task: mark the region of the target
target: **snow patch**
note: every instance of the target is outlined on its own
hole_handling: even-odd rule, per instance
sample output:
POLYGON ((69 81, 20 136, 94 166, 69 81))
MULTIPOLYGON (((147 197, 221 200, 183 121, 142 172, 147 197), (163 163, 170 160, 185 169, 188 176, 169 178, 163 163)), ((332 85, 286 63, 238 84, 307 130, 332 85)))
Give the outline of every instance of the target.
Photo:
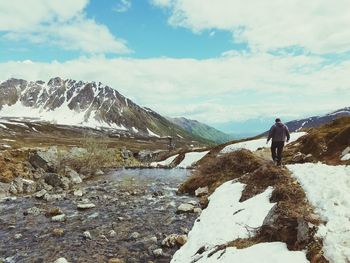
MULTIPOLYGON (((256 151, 258 148, 269 147, 271 146, 271 140, 267 145, 266 142, 266 138, 261 138, 263 139, 258 139, 237 143, 231 144, 226 146, 226 147, 221 150, 220 154, 223 154, 233 152, 238 150, 245 149, 252 151, 256 151)), ((295 141, 306 134, 305 132, 296 132, 290 134, 290 139, 289 143, 295 141)))
POLYGON ((177 155, 172 156, 163 161, 159 162, 152 162, 151 165, 152 167, 163 166, 168 166, 178 157, 178 153, 177 155))
POLYGON ((147 132, 148 132, 150 136, 157 137, 159 138, 160 136, 157 134, 153 132, 149 129, 147 127, 147 132))
POLYGON ((177 167, 182 168, 188 168, 195 164, 196 163, 206 155, 209 151, 204 151, 206 152, 190 152, 185 154, 185 158, 184 159, 177 167))
POLYGON ((134 133, 138 133, 139 131, 137 128, 133 127, 132 126, 132 130, 134 133))
POLYGON ((350 153, 347 154, 346 153, 343 157, 342 155, 341 161, 345 161, 350 160, 350 153))
POLYGON ((238 202, 246 185, 239 182, 230 181, 221 185, 209 198, 210 201, 208 207, 202 213, 189 233, 187 243, 176 252, 171 262, 173 263, 194 262, 228 262, 226 263, 236 262, 307 262, 304 252, 290 252, 284 243, 264 243, 255 245, 249 248, 244 249, 228 248, 223 255, 221 251, 208 258, 209 253, 218 245, 240 238, 249 238, 253 232, 252 230, 261 226, 268 213, 275 204, 269 201, 273 188, 269 187, 264 192, 253 197, 243 202, 238 202), (204 246, 207 251, 201 254, 196 254, 198 250, 204 246))
POLYGON ((330 262, 343 263, 350 262, 350 230, 349 232, 350 223, 350 166, 331 166, 320 163, 314 164, 310 162, 305 164, 296 164, 287 166, 300 183, 306 193, 307 197, 317 212, 326 223, 319 228, 318 235, 323 238, 323 247, 325 256, 330 262))

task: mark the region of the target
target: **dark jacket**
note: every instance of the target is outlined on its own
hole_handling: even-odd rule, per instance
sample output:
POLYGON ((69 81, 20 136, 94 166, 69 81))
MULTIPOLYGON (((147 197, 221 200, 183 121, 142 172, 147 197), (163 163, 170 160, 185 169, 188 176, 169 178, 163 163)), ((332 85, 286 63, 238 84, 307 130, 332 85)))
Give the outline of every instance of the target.
POLYGON ((281 141, 285 142, 286 140, 286 138, 288 142, 290 138, 290 134, 288 128, 283 123, 279 122, 276 122, 271 128, 269 132, 268 138, 268 142, 271 138, 273 142, 276 141, 281 141))

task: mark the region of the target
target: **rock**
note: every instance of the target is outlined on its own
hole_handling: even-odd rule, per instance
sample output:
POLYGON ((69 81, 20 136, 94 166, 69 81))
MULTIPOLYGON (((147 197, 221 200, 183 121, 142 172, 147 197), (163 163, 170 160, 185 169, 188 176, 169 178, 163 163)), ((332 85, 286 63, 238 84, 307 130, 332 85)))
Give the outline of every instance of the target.
POLYGON ((35 193, 34 194, 33 196, 36 198, 40 199, 44 197, 47 192, 45 189, 43 189, 35 193))
POLYGON ((201 187, 196 190, 195 191, 195 195, 198 197, 200 197, 204 195, 207 195, 209 191, 208 186, 204 187, 201 187))
POLYGON ((83 196, 83 191, 79 189, 80 190, 75 190, 73 194, 74 196, 81 197, 83 196))
POLYGON ((190 204, 194 206, 198 205, 197 204, 197 202, 193 200, 189 201, 188 204, 190 204))
POLYGON ((314 158, 312 154, 307 154, 304 159, 304 162, 313 162, 314 160, 314 158))
POLYGON ((44 214, 48 217, 52 217, 54 216, 63 214, 63 213, 60 208, 56 207, 50 209, 44 214))
POLYGON ((193 212, 194 206, 190 204, 181 204, 177 209, 177 213, 186 213, 193 212))
POLYGON ((112 258, 108 260, 108 263, 125 263, 125 261, 121 259, 117 258, 112 258))
POLYGON ((342 156, 346 155, 350 153, 350 146, 346 147, 342 152, 341 155, 342 156))
POLYGON ((84 238, 92 240, 92 237, 89 231, 85 231, 83 234, 84 238))
POLYGON ((100 235, 99 237, 104 240, 108 242, 109 242, 108 238, 104 235, 100 235))
POLYGON ((54 230, 53 228, 52 234, 57 237, 59 237, 63 236, 65 232, 63 228, 55 228, 54 230))
POLYGON ((163 250, 160 248, 158 249, 153 250, 153 253, 155 257, 160 257, 164 255, 163 250))
POLYGON ((22 179, 23 188, 23 192, 28 194, 36 192, 36 183, 34 181, 26 179, 22 179))
POLYGON ((51 220, 51 221, 56 222, 63 222, 67 219, 66 218, 65 214, 60 214, 62 215, 57 215, 52 217, 51 220))
POLYGON ((200 198, 199 203, 201 208, 203 209, 207 208, 207 207, 209 203, 208 195, 207 197, 206 195, 201 197, 200 198))
POLYGON ((61 186, 62 182, 61 183, 61 179, 59 175, 55 173, 46 173, 44 177, 45 183, 52 186, 53 187, 57 187, 61 186))
POLYGON ((186 235, 182 235, 172 234, 168 236, 162 241, 162 246, 169 247, 169 248, 173 247, 177 245, 180 246, 184 245, 187 241, 187 237, 186 235))
POLYGON ((15 234, 14 238, 17 240, 22 238, 23 235, 19 233, 20 234, 15 234))
POLYGON ((67 175, 69 179, 70 177, 71 182, 75 184, 79 184, 82 183, 82 180, 78 173, 72 169, 68 167, 65 168, 66 174, 67 175))
POLYGON ((93 174, 96 176, 100 176, 104 175, 104 172, 102 170, 98 169, 99 170, 95 170, 97 171, 93 174))
POLYGON ((194 208, 193 211, 194 213, 201 214, 202 213, 202 209, 200 208, 194 208))
POLYGON ((65 196, 65 194, 55 194, 51 195, 48 193, 46 193, 43 198, 45 201, 50 202, 57 200, 60 200, 64 198, 65 196))
POLYGON ((133 157, 133 153, 132 152, 128 150, 124 147, 121 151, 121 155, 124 160, 125 158, 125 160, 130 158, 133 157))
POLYGON ((89 219, 97 218, 99 215, 99 214, 100 213, 96 212, 92 214, 87 217, 89 219))
POLYGON ((140 233, 136 232, 133 232, 130 236, 130 238, 134 239, 138 239, 140 237, 140 233))
POLYGON ((71 182, 70 181, 67 177, 60 177, 61 181, 61 186, 64 190, 68 190, 70 187, 71 182))
POLYGON ((54 263, 69 263, 65 258, 61 257, 62 258, 57 259, 54 263))
POLYGON ((58 161, 58 151, 56 146, 51 147, 45 151, 46 150, 39 150, 30 154, 29 158, 29 162, 33 167, 37 168, 41 168, 46 171, 48 172, 52 172, 56 170, 57 169, 58 161))
POLYGON ((79 203, 77 206, 77 207, 79 210, 83 210, 93 208, 95 207, 95 204, 89 203, 79 203))
POLYGON ((111 237, 115 237, 117 234, 114 230, 110 230, 112 231, 109 231, 108 235, 111 237))
POLYGON ((35 215, 33 216, 37 216, 41 214, 41 209, 36 207, 32 207, 32 208, 27 209, 27 213, 30 214, 35 215))
POLYGON ((0 181, 0 198, 4 198, 4 197, 8 196, 9 192, 10 184, 6 183, 1 183, 0 181))

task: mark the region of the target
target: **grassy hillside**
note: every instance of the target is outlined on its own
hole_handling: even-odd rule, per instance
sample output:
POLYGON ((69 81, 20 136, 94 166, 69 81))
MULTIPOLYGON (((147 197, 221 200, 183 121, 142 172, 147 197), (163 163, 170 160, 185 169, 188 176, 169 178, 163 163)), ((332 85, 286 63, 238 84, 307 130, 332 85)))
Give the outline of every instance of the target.
POLYGON ((224 143, 229 141, 233 139, 231 135, 226 134, 208 125, 199 122, 195 120, 191 120, 181 117, 183 118, 169 118, 170 121, 181 127, 185 130, 196 136, 212 141, 216 143, 224 143))

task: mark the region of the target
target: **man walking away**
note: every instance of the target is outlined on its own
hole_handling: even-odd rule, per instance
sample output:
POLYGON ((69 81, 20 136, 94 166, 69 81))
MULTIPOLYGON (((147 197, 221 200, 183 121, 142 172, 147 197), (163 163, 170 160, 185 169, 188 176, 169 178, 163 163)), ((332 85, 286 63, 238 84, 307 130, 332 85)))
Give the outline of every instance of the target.
POLYGON ((279 118, 275 119, 275 124, 271 127, 267 140, 267 144, 271 138, 272 139, 271 150, 272 158, 275 164, 279 166, 281 165, 282 157, 282 153, 285 141, 289 141, 290 140, 290 136, 289 131, 286 125, 283 124, 279 118))

